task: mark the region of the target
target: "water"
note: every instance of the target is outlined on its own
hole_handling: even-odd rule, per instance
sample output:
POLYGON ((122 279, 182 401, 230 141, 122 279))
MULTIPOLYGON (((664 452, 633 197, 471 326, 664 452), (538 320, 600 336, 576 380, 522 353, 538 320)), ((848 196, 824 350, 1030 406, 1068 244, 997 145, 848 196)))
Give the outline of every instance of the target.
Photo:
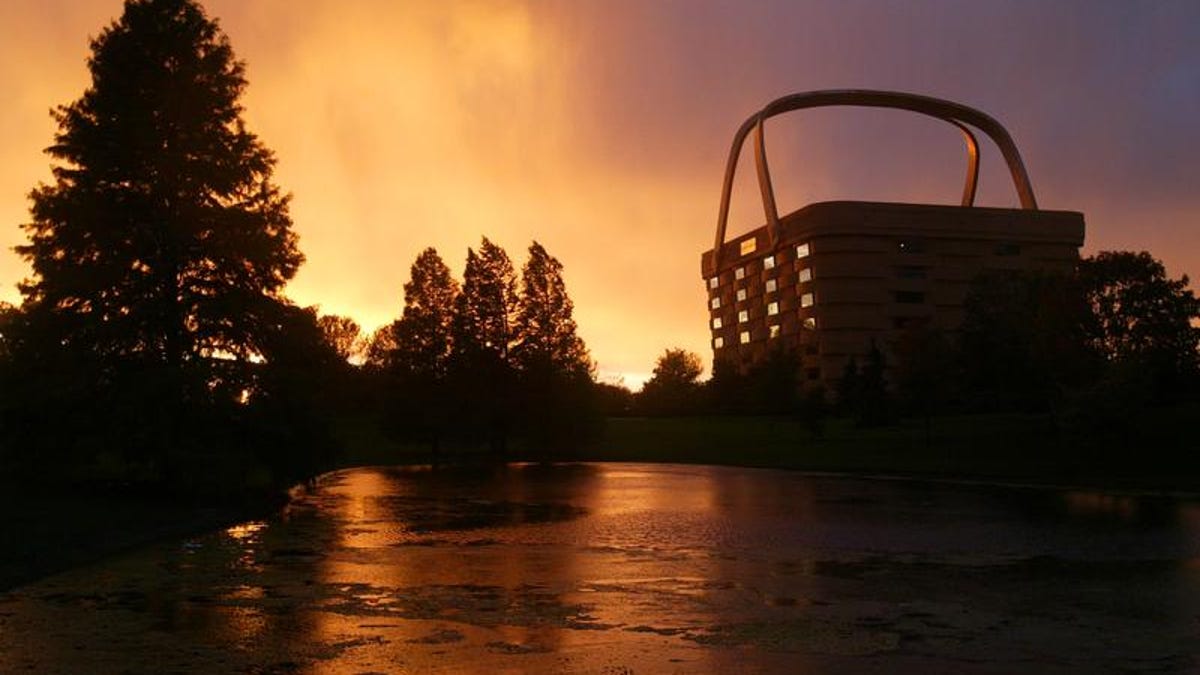
POLYGON ((329 475, 275 520, 248 523, 192 540, 158 545, 0 595, 0 672, 406 673, 449 672, 660 673, 689 672, 1190 672, 1200 667, 1200 503, 1098 493, 820 477, 769 470, 640 464, 575 465, 446 469, 361 468, 329 475))

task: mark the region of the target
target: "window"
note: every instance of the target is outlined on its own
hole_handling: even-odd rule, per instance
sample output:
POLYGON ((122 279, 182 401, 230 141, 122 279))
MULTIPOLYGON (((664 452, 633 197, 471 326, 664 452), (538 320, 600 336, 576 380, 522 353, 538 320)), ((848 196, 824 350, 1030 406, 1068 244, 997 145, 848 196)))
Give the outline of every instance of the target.
POLYGON ((722 328, 723 326, 722 317, 716 317, 712 319, 712 328, 715 330, 722 328))
POLYGON ((719 281, 717 277, 713 277, 708 280, 709 289, 717 289, 718 287, 719 281))
POLYGON ((1021 247, 1018 243, 1006 242, 997 245, 994 251, 995 255, 1000 256, 1017 256, 1021 254, 1021 247))
POLYGON ((741 344, 746 344, 750 342, 750 331, 742 331, 739 336, 739 340, 741 344))
POLYGON ((924 240, 920 239, 903 239, 898 242, 898 251, 905 254, 917 254, 926 252, 926 244, 924 240))
POLYGON ((810 330, 816 330, 817 326, 817 322, 815 317, 809 317, 804 319, 802 324, 805 329, 810 330))
POLYGON ((711 309, 715 310, 721 308, 720 297, 712 297, 710 304, 711 309))
POLYGON ((765 288, 765 292, 775 292, 777 289, 777 281, 774 279, 770 279, 766 281, 765 288))
POLYGON ((771 316, 777 315, 779 311, 779 307, 778 302, 770 302, 767 307, 767 314, 771 316))
POLYGON ((773 339, 779 337, 781 329, 779 325, 771 325, 769 328, 769 338, 773 339))
POLYGON ((735 279, 739 280, 744 279, 745 275, 745 267, 739 267, 735 269, 735 279))
POLYGON ((800 283, 804 283, 812 281, 812 268, 806 268, 801 270, 800 270, 798 279, 800 283))
POLYGON ((714 348, 719 349, 724 347, 724 341, 723 337, 716 337, 713 342, 714 348))
POLYGON ((802 308, 807 308, 813 306, 815 302, 814 293, 805 293, 801 295, 800 303, 802 308))
POLYGON ((808 257, 810 254, 810 247, 809 243, 803 243, 796 246, 796 256, 798 259, 808 257))
POLYGON ((896 268, 896 274, 898 278, 907 279, 923 279, 927 278, 927 267, 911 265, 904 265, 896 268))
POLYGON ((746 255, 752 253, 757 249, 757 242, 756 238, 751 238, 745 240, 740 243, 740 255, 746 255))
POLYGON ((736 296, 737 301, 745 301, 747 297, 747 292, 745 288, 741 289, 737 289, 736 296))
POLYGON ((925 294, 920 292, 908 291, 898 291, 894 293, 895 302, 905 304, 921 304, 925 302, 925 294))
POLYGON ((775 258, 772 254, 772 256, 768 256, 763 259, 763 263, 764 269, 771 269, 775 267, 775 258))
POLYGON ((748 322, 748 310, 741 310, 738 314, 738 319, 739 323, 744 323, 748 322))
POLYGON ((819 355, 819 345, 814 342, 810 342, 805 345, 805 354, 810 355, 819 355))
POLYGON ((806 372, 807 379, 811 381, 820 380, 820 368, 808 368, 806 372))

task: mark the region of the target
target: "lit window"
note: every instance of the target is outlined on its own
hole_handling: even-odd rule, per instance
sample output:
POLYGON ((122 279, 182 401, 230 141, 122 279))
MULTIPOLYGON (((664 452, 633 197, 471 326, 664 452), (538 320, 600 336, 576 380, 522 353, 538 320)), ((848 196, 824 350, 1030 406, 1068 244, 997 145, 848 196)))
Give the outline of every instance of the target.
POLYGON ((768 256, 763 259, 763 264, 765 269, 770 269, 775 267, 775 256, 768 256))
POLYGON ((739 280, 744 279, 745 275, 745 267, 739 267, 735 269, 735 279, 739 280))
POLYGON ((815 317, 809 317, 804 319, 803 323, 803 327, 808 330, 816 330, 817 326, 817 322, 815 317))
POLYGON ((738 314, 738 319, 739 323, 743 323, 748 322, 748 310, 741 310, 738 314))
POLYGON ((768 279, 765 286, 765 291, 769 293, 770 292, 775 292, 777 289, 777 283, 775 279, 768 279))
POLYGON ((805 283, 811 281, 813 276, 811 268, 807 268, 800 270, 798 279, 800 283, 805 283))
POLYGON ((741 242, 740 247, 740 255, 746 255, 752 253, 757 249, 757 242, 756 238, 751 238, 741 242))
POLYGON ((774 315, 778 314, 779 306, 777 302, 772 302, 768 304, 767 311, 767 315, 774 315))
POLYGON ((775 338, 779 337, 781 330, 779 325, 771 325, 769 328, 769 338, 775 338))
POLYGON ((740 344, 746 344, 750 342, 750 331, 742 331, 739 336, 740 344))
POLYGON ((716 337, 713 342, 715 348, 719 349, 724 347, 724 341, 723 337, 716 337))
POLYGON ((719 297, 712 297, 710 305, 713 310, 719 309, 721 305, 719 297))
POLYGON ((747 294, 746 289, 737 289, 736 295, 737 301, 742 301, 746 300, 747 294))
POLYGON ((713 330, 722 328, 723 326, 722 317, 716 317, 712 319, 712 326, 713 330))
POLYGON ((717 277, 709 278, 709 289, 715 289, 718 287, 719 281, 717 277))
POLYGON ((805 293, 801 295, 801 307, 804 308, 811 307, 814 303, 814 295, 811 293, 805 293))
POLYGON ((807 242, 796 246, 796 255, 798 259, 801 258, 808 257, 810 254, 810 246, 807 242))

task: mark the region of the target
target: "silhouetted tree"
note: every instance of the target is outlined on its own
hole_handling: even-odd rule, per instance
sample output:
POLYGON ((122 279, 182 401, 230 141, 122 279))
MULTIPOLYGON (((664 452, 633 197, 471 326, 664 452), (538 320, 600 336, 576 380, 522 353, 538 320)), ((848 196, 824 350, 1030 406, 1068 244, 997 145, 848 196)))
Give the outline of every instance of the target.
POLYGON ((668 348, 657 360, 651 378, 644 385, 638 396, 639 407, 645 414, 656 415, 669 415, 692 414, 699 412, 699 403, 701 390, 699 379, 703 372, 703 363, 699 355, 682 348, 668 348))
POLYGON ((514 330, 518 311, 517 281, 513 266, 505 251, 484 237, 478 254, 469 248, 464 273, 462 291, 457 300, 453 335, 454 349, 451 372, 455 397, 460 406, 458 416, 462 431, 482 435, 497 454, 506 451, 515 405, 513 394, 515 374, 509 354, 516 335, 514 330))
POLYGON ((529 247, 529 256, 522 270, 512 358, 517 369, 520 407, 518 416, 524 438, 536 451, 545 452, 555 446, 574 445, 594 430, 597 422, 592 376, 592 363, 583 340, 579 338, 573 315, 573 304, 568 295, 562 275, 563 265, 535 241, 529 247))
MULTIPOLYGON (((179 429, 194 429, 199 406, 233 404, 261 386, 254 360, 267 355, 266 343, 290 309, 280 292, 302 262, 291 227, 287 198, 271 181, 275 158, 243 124, 239 100, 246 86, 243 67, 216 23, 192 0, 127 0, 123 15, 91 42, 90 85, 80 99, 53 111, 59 127, 48 153, 54 160, 54 183, 33 189, 28 243, 16 249, 33 267, 33 277, 21 285, 31 338, 24 357, 39 364, 19 386, 53 390, 56 411, 39 411, 41 430, 62 426, 62 413, 71 409, 76 424, 63 445, 88 444, 78 432, 118 431, 100 444, 158 449, 159 453, 185 444, 179 429)), ((26 398, 35 405, 47 402, 31 390, 26 398)), ((64 439, 47 438, 49 448, 64 439)))
POLYGON ((1080 261, 1079 274, 1082 291, 1094 317, 1088 325, 1088 338, 1093 348, 1110 364, 1143 371, 1152 381, 1156 398, 1174 399, 1185 393, 1194 393, 1200 368, 1200 328, 1195 324, 1200 318, 1200 301, 1189 288, 1187 275, 1177 280, 1168 278, 1164 265, 1146 252, 1103 252, 1080 261))
POLYGON ((326 342, 344 361, 350 361, 362 355, 366 347, 359 324, 350 317, 335 315, 320 315, 317 321, 326 342))
POLYGON ((393 323, 377 328, 366 340, 364 351, 364 367, 369 371, 376 373, 382 372, 389 366, 397 348, 393 323))
POLYGON ((599 414, 605 417, 625 417, 634 413, 635 405, 635 394, 622 383, 596 382, 595 387, 595 394, 596 406, 599 414))
POLYGON ((410 279, 404 286, 404 307, 401 317, 391 325, 389 345, 383 355, 385 379, 384 413, 385 427, 396 436, 417 438, 429 443, 434 452, 438 451, 443 437, 452 423, 452 409, 447 379, 453 350, 453 331, 459 286, 434 248, 427 248, 415 260, 410 271, 410 279))
POLYGON ((401 317, 392 327, 393 340, 391 360, 399 372, 432 380, 441 380, 447 373, 454 343, 453 336, 456 303, 459 297, 459 286, 434 248, 427 248, 417 258, 410 269, 410 279, 404 286, 404 306, 401 317))
POLYGON ((985 409, 1019 409, 1029 411, 1053 411, 1059 408, 1068 390, 1087 384, 1095 372, 1094 352, 1087 347, 1086 332, 1091 316, 1078 285, 1070 275, 1041 272, 1005 272, 982 275, 973 282, 964 303, 964 317, 959 338, 961 365, 966 393, 976 406, 985 409))

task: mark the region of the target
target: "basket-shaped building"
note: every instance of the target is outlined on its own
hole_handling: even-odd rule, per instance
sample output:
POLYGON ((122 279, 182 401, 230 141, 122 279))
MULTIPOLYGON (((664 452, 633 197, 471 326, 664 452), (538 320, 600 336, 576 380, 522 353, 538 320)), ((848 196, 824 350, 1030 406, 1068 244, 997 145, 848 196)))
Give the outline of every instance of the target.
POLYGON ((1071 270, 1084 239, 1084 217, 1078 212, 1038 210, 1030 180, 1010 135, 996 120, 977 110, 949 101, 899 92, 852 90, 802 92, 775 100, 746 120, 736 133, 727 163, 714 247, 702 254, 701 265, 705 285, 714 357, 745 369, 781 346, 799 354, 804 381, 832 386, 852 357, 860 359, 876 346, 886 353, 905 331, 923 325, 952 334, 960 325, 969 284, 981 273, 1000 270, 1071 270), (901 109, 934 117, 958 127, 968 149, 966 178, 960 205, 939 205, 845 201, 813 203, 781 217, 778 213, 765 148, 764 121, 782 113, 821 106, 859 106, 901 109), (728 242, 725 236, 735 169, 746 138, 751 135, 766 224, 728 242), (982 131, 995 143, 1007 164, 1022 206, 1018 209, 974 207, 979 151, 974 130, 982 131))

